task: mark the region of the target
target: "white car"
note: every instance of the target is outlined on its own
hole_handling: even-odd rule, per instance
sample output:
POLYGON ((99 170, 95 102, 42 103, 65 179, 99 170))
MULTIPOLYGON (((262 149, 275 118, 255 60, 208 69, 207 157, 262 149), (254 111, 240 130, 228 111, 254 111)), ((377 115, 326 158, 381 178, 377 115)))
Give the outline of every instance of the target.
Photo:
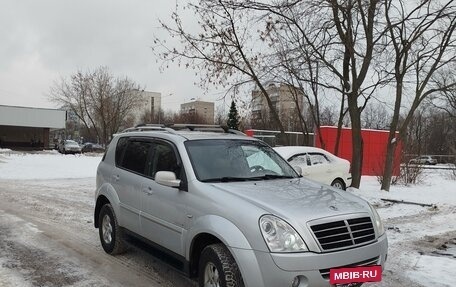
POLYGON ((72 140, 64 140, 59 146, 59 152, 64 154, 73 153, 73 154, 77 153, 81 153, 81 148, 78 143, 72 140))
POLYGON ((351 183, 350 162, 344 159, 338 157, 322 149, 313 147, 303 146, 285 146, 281 147, 275 147, 274 150, 278 153, 293 166, 301 167, 302 171, 302 175, 307 178, 321 183, 333 186, 337 188, 345 190, 351 183))
POLYGON ((437 160, 431 156, 428 156, 424 155, 426 156, 421 156, 410 160, 409 163, 409 164, 428 165, 435 165, 437 164, 437 160))

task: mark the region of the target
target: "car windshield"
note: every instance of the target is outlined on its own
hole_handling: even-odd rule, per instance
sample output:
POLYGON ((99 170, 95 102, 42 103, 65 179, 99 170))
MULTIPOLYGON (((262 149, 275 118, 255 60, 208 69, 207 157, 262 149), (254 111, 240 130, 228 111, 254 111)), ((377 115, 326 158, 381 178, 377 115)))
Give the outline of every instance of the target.
POLYGON ((66 144, 75 145, 79 145, 74 141, 70 140, 66 140, 65 143, 66 144))
POLYGON ((235 181, 258 180, 266 180, 282 178, 293 178, 299 176, 290 165, 273 151, 270 147, 261 142, 249 140, 193 140, 185 143, 194 170, 198 179, 203 182, 220 182, 235 181))

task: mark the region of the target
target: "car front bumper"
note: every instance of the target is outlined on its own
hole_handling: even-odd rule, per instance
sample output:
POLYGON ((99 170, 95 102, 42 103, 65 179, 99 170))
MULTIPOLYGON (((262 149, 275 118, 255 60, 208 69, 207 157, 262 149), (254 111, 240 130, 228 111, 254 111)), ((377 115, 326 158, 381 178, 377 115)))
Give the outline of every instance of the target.
POLYGON ((350 173, 347 177, 346 175, 346 187, 352 186, 351 185, 352 181, 352 177, 350 173))
POLYGON ((355 265, 361 262, 372 261, 376 265, 380 265, 384 266, 386 260, 388 244, 386 235, 382 235, 376 242, 368 245, 342 251, 326 253, 315 253, 311 252, 299 253, 272 253, 250 250, 230 248, 238 264, 242 274, 246 287, 284 287, 291 286, 295 277, 299 276, 301 282, 298 287, 330 287, 329 278, 324 274, 332 268, 355 265))
POLYGON ((65 151, 69 153, 80 153, 81 151, 81 149, 79 148, 65 148, 65 151))

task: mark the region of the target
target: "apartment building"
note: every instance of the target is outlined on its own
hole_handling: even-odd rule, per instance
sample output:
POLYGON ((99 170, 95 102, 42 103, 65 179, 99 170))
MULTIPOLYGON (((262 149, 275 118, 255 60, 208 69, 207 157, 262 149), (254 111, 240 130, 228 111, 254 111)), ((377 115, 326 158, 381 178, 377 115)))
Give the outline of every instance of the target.
MULTIPOLYGON (((289 131, 295 131, 299 129, 298 105, 302 114, 305 108, 302 91, 290 85, 281 83, 270 83, 266 85, 266 90, 268 93, 273 105, 279 116, 285 129, 289 131)), ((268 106, 267 101, 259 89, 252 90, 252 126, 255 128, 278 128, 276 127, 271 127, 272 119, 272 115, 268 106)))
POLYGON ((134 124, 147 123, 154 123, 159 121, 159 117, 161 108, 161 93, 156 92, 144 91, 134 91, 140 93, 140 102, 136 108, 132 113, 134 116, 134 124), (148 119, 144 119, 145 116, 148 119))
POLYGON ((181 114, 185 116, 185 115, 189 115, 189 121, 194 121, 192 122, 198 121, 198 123, 214 124, 214 102, 208 102, 196 100, 197 101, 193 101, 181 104, 181 114))

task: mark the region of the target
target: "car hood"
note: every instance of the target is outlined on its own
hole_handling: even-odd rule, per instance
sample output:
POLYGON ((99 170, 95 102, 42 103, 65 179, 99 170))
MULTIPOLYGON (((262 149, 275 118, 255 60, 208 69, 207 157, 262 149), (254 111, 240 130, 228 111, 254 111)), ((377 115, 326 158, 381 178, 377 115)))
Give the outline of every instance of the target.
POLYGON ((80 146, 75 144, 65 144, 65 147, 80 148, 80 146))
POLYGON ((265 210, 265 212, 279 216, 285 219, 297 219, 302 222, 324 217, 363 212, 369 212, 368 205, 364 200, 345 191, 336 189, 316 183, 300 178, 301 179, 273 180, 250 182, 217 183, 212 185, 218 189, 244 199, 252 204, 265 210))

